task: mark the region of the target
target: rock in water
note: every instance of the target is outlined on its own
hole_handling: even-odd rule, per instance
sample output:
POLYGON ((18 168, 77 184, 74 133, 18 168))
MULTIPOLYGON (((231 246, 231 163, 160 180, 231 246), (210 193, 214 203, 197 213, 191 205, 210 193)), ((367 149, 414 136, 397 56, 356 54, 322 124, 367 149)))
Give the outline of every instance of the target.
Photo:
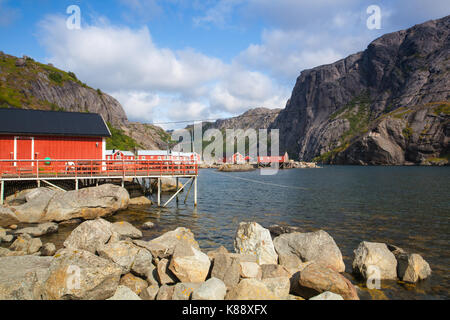
POLYGON ((152 205, 152 201, 146 197, 144 196, 139 197, 130 199, 129 205, 132 206, 148 206, 152 205))
POLYGON ((129 222, 122 221, 120 222, 113 223, 112 227, 112 231, 117 233, 122 237, 134 239, 138 239, 143 237, 142 232, 129 223, 129 222))
POLYGON ((393 253, 388 248, 386 244, 382 243, 365 242, 365 241, 359 244, 358 248, 354 251, 353 270, 356 274, 359 274, 366 279, 372 276, 377 278, 379 275, 379 280, 387 279, 396 280, 397 278, 397 261, 393 253))
POLYGON ((44 285, 45 294, 43 299, 52 300, 103 300, 109 298, 114 295, 119 284, 121 272, 121 268, 112 262, 97 256, 87 251, 76 249, 64 249, 57 252, 53 259, 49 268, 49 276, 44 285))
POLYGON ((56 246, 52 243, 48 243, 43 246, 42 245, 41 252, 40 250, 42 256, 53 256, 56 252, 56 246))
POLYGON ((76 191, 70 191, 63 193, 58 193, 52 198, 47 207, 44 219, 47 221, 63 221, 78 218, 82 218, 87 220, 107 216, 119 210, 126 209, 129 203, 129 195, 127 190, 121 187, 110 184, 105 184, 98 187, 87 188, 76 191))
POLYGON ((279 256, 280 264, 288 268, 297 268, 304 262, 315 261, 330 267, 339 272, 345 272, 345 266, 341 252, 332 237, 327 232, 320 230, 316 232, 304 233, 295 232, 293 233, 282 234, 274 239, 274 246, 279 256))
POLYGON ((299 283, 298 291, 295 293, 305 298, 310 298, 326 291, 330 291, 334 293, 339 294, 346 300, 359 300, 355 287, 351 283, 351 282, 339 273, 330 268, 314 262, 306 266, 303 270, 299 272, 298 285, 299 283))
POLYGON ((248 223, 242 222, 239 226, 235 238, 234 245, 236 253, 255 255, 257 258, 257 263, 261 265, 264 264, 278 264, 278 256, 275 251, 270 232, 255 222, 248 223))
POLYGON ((342 296, 334 293, 332 292, 326 291, 319 295, 311 298, 308 300, 344 300, 342 296))
POLYGON ((86 221, 81 224, 75 229, 71 233, 64 243, 64 247, 69 248, 74 248, 88 251, 95 254, 97 250, 107 243, 110 239, 113 234, 112 229, 112 224, 104 219, 98 219, 90 221, 86 221))
POLYGON ((46 223, 40 224, 36 227, 30 227, 21 229, 16 231, 15 234, 28 234, 33 237, 40 237, 47 234, 56 233, 58 230, 58 224, 50 222, 46 223))
POLYGON ((155 227, 155 224, 154 223, 149 221, 150 222, 146 222, 142 224, 141 228, 145 230, 149 230, 155 227))
POLYGON ((417 281, 425 279, 431 275, 431 269, 429 265, 420 255, 416 254, 410 254, 402 253, 397 256, 398 267, 397 265, 398 277, 403 281, 411 283, 416 283, 417 281))
POLYGON ((224 300, 227 290, 226 286, 223 281, 213 277, 203 283, 197 288, 193 291, 192 296, 192 300, 224 300))
POLYGON ((52 261, 52 257, 24 256, 12 256, 0 258, 0 300, 38 300, 42 299, 43 289, 44 282, 48 275, 48 270, 52 261))
POLYGON ((7 227, 11 225, 19 223, 19 221, 17 217, 11 209, 2 205, 0 205, 0 227, 7 227))
POLYGON ((48 188, 39 188, 27 191, 23 196, 24 203, 18 206, 13 206, 11 207, 19 221, 23 223, 38 223, 48 221, 52 220, 46 220, 45 215, 46 210, 51 200, 57 194, 62 194, 62 192, 58 191, 48 188))
POLYGON ((142 300, 138 295, 126 286, 120 285, 117 289, 115 293, 111 298, 107 299, 108 300, 142 300))
POLYGON ((210 262, 209 257, 198 249, 192 246, 185 243, 181 243, 175 247, 173 256, 170 262, 169 268, 178 279, 182 282, 201 282, 205 281, 210 269, 210 262))

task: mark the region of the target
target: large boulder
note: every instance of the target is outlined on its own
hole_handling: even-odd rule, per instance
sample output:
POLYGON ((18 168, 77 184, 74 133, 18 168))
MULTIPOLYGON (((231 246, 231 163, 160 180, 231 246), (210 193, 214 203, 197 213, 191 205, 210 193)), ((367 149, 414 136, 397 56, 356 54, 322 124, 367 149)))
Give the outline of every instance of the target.
POLYGON ((150 252, 143 248, 139 248, 138 252, 136 254, 133 262, 131 266, 131 271, 135 274, 147 280, 150 285, 157 285, 158 283, 156 279, 156 269, 152 262, 153 258, 150 252))
POLYGON ((236 253, 256 255, 257 259, 257 263, 261 265, 264 264, 278 264, 278 256, 275 251, 270 232, 257 223, 255 222, 248 223, 242 222, 239 226, 235 238, 234 245, 236 253))
POLYGON ((170 262, 169 268, 178 279, 182 282, 201 282, 205 281, 207 276, 209 272, 211 263, 208 256, 193 246, 186 243, 181 243, 175 247, 174 252, 172 258, 170 262))
POLYGON ((192 300, 224 300, 225 296, 227 292, 227 288, 223 281, 219 279, 212 277, 195 289, 192 294, 192 300))
MULTIPOLYGON (((60 194, 64 194, 63 192, 44 187, 30 190, 23 194, 24 203, 20 205, 11 207, 19 221, 23 223, 37 223, 46 221, 50 221, 45 219, 45 213, 48 206, 51 200, 55 195, 60 194)), ((18 198, 22 200, 22 196, 18 198)))
POLYGON ((146 197, 144 196, 140 196, 142 197, 132 198, 130 200, 129 205, 132 206, 148 206, 152 205, 152 201, 146 197))
POLYGON ((120 300, 124 301, 129 300, 142 300, 138 295, 129 288, 125 286, 121 285, 119 285, 115 293, 112 297, 107 299, 108 300, 120 300))
POLYGON ((181 243, 186 243, 198 249, 199 245, 195 239, 193 233, 188 229, 181 227, 172 231, 164 233, 163 235, 150 241, 135 240, 134 243, 150 251, 153 257, 161 259, 170 257, 173 253, 176 246, 181 243))
POLYGON ((276 277, 272 278, 267 278, 262 280, 262 281, 266 286, 273 294, 281 299, 285 299, 289 296, 290 288, 290 278, 288 277, 276 277))
POLYGON ((126 238, 137 239, 142 238, 142 232, 138 229, 128 222, 122 221, 114 223, 113 222, 112 229, 113 231, 120 235, 120 237, 126 238))
POLYGON ((139 296, 142 300, 155 300, 159 291, 159 286, 155 285, 150 285, 150 286, 143 290, 139 296))
POLYGON ((283 277, 290 277, 291 275, 289 271, 284 267, 279 265, 267 264, 268 265, 263 265, 261 266, 262 272, 262 279, 274 278, 283 277))
POLYGON ((46 210, 44 221, 63 221, 78 218, 82 218, 86 220, 107 216, 119 210, 126 209, 129 203, 129 195, 127 189, 111 184, 105 184, 98 187, 94 187, 61 193, 57 193, 50 201, 46 210))
POLYGON ((156 300, 172 300, 173 295, 175 287, 174 285, 168 286, 170 285, 164 285, 160 287, 158 293, 156 297, 156 300))
POLYGON ((24 256, 12 256, 0 258, 0 300, 37 300, 42 299, 43 291, 43 285, 48 275, 48 270, 52 261, 52 257, 24 256))
POLYGON ((303 270, 299 272, 298 279, 298 287, 290 287, 295 290, 292 292, 302 297, 308 299, 326 291, 330 291, 340 295, 347 300, 359 300, 356 289, 349 280, 333 269, 315 262, 312 262, 306 266, 303 270))
POLYGON ((20 222, 18 218, 13 211, 9 208, 2 205, 0 205, 0 227, 7 227, 11 225, 16 224, 20 222))
POLYGON ((254 262, 249 262, 243 261, 239 263, 240 269, 240 276, 243 278, 252 278, 261 279, 262 277, 262 271, 261 266, 254 262))
POLYGON ((86 221, 81 224, 75 229, 71 233, 65 241, 64 243, 64 247, 69 248, 74 248, 83 250, 88 251, 95 254, 98 248, 99 249, 109 241, 113 234, 112 227, 111 223, 103 219, 95 219, 97 220, 86 221))
POLYGON ((296 269, 304 262, 315 261, 328 266, 339 272, 345 272, 345 266, 341 252, 332 237, 327 232, 320 230, 316 232, 302 233, 296 232, 292 233, 282 234, 274 239, 274 246, 279 256, 280 264, 288 268, 296 269))
POLYGON ((213 263, 212 261, 213 266, 211 272, 211 277, 214 277, 223 281, 228 288, 231 288, 239 283, 241 271, 240 262, 239 258, 229 254, 224 253, 214 254, 213 263))
POLYGON ((397 271, 398 277, 403 281, 411 283, 416 283, 417 281, 425 279, 431 275, 431 269, 428 263, 418 254, 412 254, 402 253, 397 256, 397 263, 398 261, 397 271))
POLYGON ((379 280, 388 279, 393 280, 397 280, 397 261, 393 253, 388 248, 386 244, 382 243, 365 242, 365 241, 359 244, 358 248, 354 251, 353 272, 360 275, 364 278, 367 279, 371 277, 379 277, 379 280))
POLYGON ((99 257, 90 252, 78 249, 62 249, 54 256, 49 268, 49 275, 44 286, 44 298, 48 300, 103 300, 112 297, 115 293, 119 284, 122 269, 114 263, 108 260, 99 257))
POLYGON ((58 224, 50 222, 46 222, 48 223, 42 223, 35 227, 29 227, 18 230, 15 231, 15 234, 28 234, 33 237, 40 237, 44 235, 45 235, 58 232, 58 224))
POLYGON ((261 280, 253 279, 242 279, 239 284, 233 287, 227 294, 225 299, 228 300, 278 300, 282 299, 273 293, 261 280))

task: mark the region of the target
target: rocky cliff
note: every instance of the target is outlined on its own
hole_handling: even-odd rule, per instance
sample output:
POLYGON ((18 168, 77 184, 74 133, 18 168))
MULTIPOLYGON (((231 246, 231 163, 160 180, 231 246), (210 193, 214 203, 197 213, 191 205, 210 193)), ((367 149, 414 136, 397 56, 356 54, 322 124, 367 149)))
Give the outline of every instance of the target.
POLYGON ((282 150, 287 150, 292 157, 307 161, 314 160, 339 164, 384 164, 399 165, 411 163, 421 164, 446 161, 449 155, 450 117, 449 89, 450 85, 450 15, 439 20, 429 21, 411 28, 382 36, 371 43, 365 51, 350 56, 334 63, 303 71, 297 80, 290 99, 285 108, 270 127, 280 129, 280 133, 282 150))
POLYGON ((165 148, 169 137, 162 128, 138 123, 129 123, 126 114, 119 102, 114 98, 98 89, 96 90, 79 81, 74 73, 60 70, 52 66, 40 63, 28 57, 19 58, 0 52, 0 107, 51 110, 55 111, 62 110, 74 112, 86 112, 99 113, 115 130, 109 147, 120 148, 135 146, 151 149, 165 148), (131 142, 124 143, 127 139, 131 142))

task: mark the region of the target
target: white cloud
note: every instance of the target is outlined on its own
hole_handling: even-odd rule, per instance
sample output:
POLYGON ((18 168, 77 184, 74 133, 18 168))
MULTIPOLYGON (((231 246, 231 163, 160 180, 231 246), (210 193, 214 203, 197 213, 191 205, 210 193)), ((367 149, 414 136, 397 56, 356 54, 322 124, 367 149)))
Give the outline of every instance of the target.
POLYGON ((83 26, 81 30, 67 30, 63 17, 49 16, 40 23, 40 40, 51 56, 47 59, 60 68, 75 72, 79 79, 96 88, 100 88, 116 97, 123 105, 130 119, 144 122, 209 118, 215 115, 245 111, 251 107, 283 107, 288 98, 290 89, 281 87, 272 79, 260 72, 250 71, 238 63, 227 64, 219 59, 208 56, 189 48, 178 51, 159 47, 153 40, 147 26, 136 30, 130 28, 113 26, 107 23, 83 26))

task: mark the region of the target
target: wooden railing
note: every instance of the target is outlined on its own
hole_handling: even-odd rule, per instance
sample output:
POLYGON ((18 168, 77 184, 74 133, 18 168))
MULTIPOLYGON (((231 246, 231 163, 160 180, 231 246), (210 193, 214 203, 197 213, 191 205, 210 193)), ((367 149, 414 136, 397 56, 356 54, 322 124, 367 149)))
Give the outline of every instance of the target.
POLYGON ((5 179, 29 179, 70 178, 120 177, 140 177, 173 176, 192 176, 198 174, 198 163, 193 161, 179 160, 0 160, 0 178, 5 179))

